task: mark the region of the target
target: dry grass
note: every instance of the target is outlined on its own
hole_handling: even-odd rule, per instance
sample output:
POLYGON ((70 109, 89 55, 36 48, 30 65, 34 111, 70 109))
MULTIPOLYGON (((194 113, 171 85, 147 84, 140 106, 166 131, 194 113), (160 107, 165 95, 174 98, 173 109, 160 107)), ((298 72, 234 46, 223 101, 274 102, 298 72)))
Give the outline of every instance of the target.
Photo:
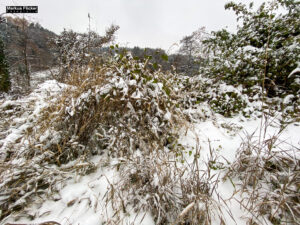
POLYGON ((148 70, 144 64, 134 61, 129 55, 114 60, 108 64, 91 70, 79 70, 71 74, 68 82, 69 86, 63 90, 60 96, 49 100, 49 106, 43 109, 39 116, 38 121, 33 121, 32 127, 22 139, 19 150, 14 150, 1 164, 0 180, 2 219, 30 204, 36 196, 45 195, 49 197, 61 186, 62 181, 79 174, 83 175, 94 171, 95 167, 89 160, 91 155, 106 153, 111 156, 123 156, 130 157, 136 150, 150 152, 159 147, 160 149, 177 139, 176 127, 180 125, 180 111, 175 106, 174 102, 176 97, 172 91, 170 80, 171 74, 164 74, 159 71, 153 73, 148 70))
MULTIPOLYGON (((146 62, 136 62, 128 54, 114 58, 110 63, 88 69, 79 68, 68 75, 67 85, 58 97, 49 98, 49 106, 43 109, 38 118, 15 147, 0 165, 0 194, 1 220, 31 204, 36 197, 44 196, 49 198, 63 186, 65 180, 78 174, 85 175, 94 171, 97 167, 89 161, 91 156, 105 153, 109 157, 116 157, 120 162, 117 166, 121 179, 115 183, 110 183, 111 187, 106 196, 107 207, 112 207, 114 214, 107 224, 122 224, 132 209, 139 216, 148 211, 152 214, 156 224, 210 224, 214 221, 225 224, 223 212, 226 204, 216 191, 220 178, 211 170, 216 168, 217 158, 214 154, 214 150, 210 147, 210 157, 204 170, 199 164, 200 147, 198 141, 193 163, 188 163, 184 158, 183 148, 178 143, 179 132, 184 126, 190 127, 184 118, 193 119, 191 115, 184 116, 183 110, 198 102, 197 86, 189 87, 191 92, 187 91, 176 74, 149 71, 146 62)), ((292 145, 290 150, 280 149, 279 134, 267 138, 267 122, 261 131, 260 139, 256 140, 253 134, 247 136, 238 152, 236 162, 231 166, 228 176, 241 178, 240 190, 242 194, 241 205, 253 215, 249 220, 252 224, 263 224, 268 220, 275 224, 299 223, 300 210, 299 205, 299 159, 295 154, 300 149, 292 145)))
MULTIPOLYGON (((120 173, 120 180, 111 184, 111 188, 106 195, 107 206, 110 206, 114 212, 114 217, 109 219, 109 224, 121 224, 128 215, 134 212, 136 216, 135 224, 139 224, 143 221, 145 212, 150 212, 154 218, 155 224, 203 224, 208 225, 217 220, 219 224, 225 224, 223 209, 219 201, 223 201, 216 191, 219 180, 212 172, 208 162, 205 169, 200 169, 200 161, 198 157, 200 153, 200 147, 198 144, 193 163, 189 163, 181 156, 179 160, 174 151, 157 149, 149 154, 138 152, 126 161, 117 164, 117 168, 120 173), (213 195, 219 197, 216 201, 213 195), (137 220, 141 218, 141 222, 137 220)), ((211 150, 211 160, 215 159, 211 150)))
POLYGON ((266 119, 260 133, 260 138, 255 138, 254 133, 246 136, 237 154, 237 158, 230 170, 229 175, 232 177, 239 177, 241 181, 240 188, 242 199, 240 203, 251 215, 249 219, 250 224, 268 224, 268 220, 273 224, 300 224, 300 194, 299 196, 300 180, 299 147, 291 146, 287 149, 280 147, 284 143, 280 139, 280 135, 283 129, 271 136, 267 137, 267 130, 272 123, 266 119))

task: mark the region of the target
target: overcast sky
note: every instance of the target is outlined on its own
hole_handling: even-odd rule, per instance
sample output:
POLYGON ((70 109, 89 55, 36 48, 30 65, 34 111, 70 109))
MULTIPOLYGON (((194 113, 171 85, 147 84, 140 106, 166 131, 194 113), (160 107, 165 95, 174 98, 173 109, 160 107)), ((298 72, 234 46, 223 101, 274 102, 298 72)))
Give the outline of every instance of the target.
MULTIPOLYGON (((208 31, 221 29, 226 27, 233 32, 236 26, 236 22, 234 13, 223 9, 225 4, 229 0, 127 0, 0 0, 0 14, 5 12, 5 6, 16 5, 37 5, 39 8, 39 14, 27 14, 29 19, 40 24, 50 30, 58 34, 65 28, 74 30, 80 32, 85 32, 88 28, 88 12, 91 16, 91 29, 103 34, 106 27, 113 23, 120 26, 117 36, 117 41, 123 45, 131 46, 150 47, 159 47, 168 50, 174 43, 178 42, 183 36, 188 35, 204 25, 208 31)), ((258 4, 264 0, 253 0, 258 4)), ((247 3, 251 0, 240 0, 247 3)))

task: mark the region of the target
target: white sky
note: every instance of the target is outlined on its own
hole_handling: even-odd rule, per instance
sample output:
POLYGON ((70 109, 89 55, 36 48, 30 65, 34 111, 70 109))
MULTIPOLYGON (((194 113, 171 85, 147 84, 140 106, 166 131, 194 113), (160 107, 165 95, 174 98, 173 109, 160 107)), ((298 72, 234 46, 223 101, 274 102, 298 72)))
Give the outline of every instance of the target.
MULTIPOLYGON (((44 27, 58 34, 65 28, 74 30, 78 32, 85 32, 88 28, 88 12, 91 16, 91 29, 103 34, 106 27, 113 23, 119 25, 120 29, 117 34, 117 42, 130 47, 136 46, 145 47, 159 47, 168 50, 174 43, 178 42, 183 36, 188 35, 204 25, 208 31, 221 29, 226 27, 233 32, 236 26, 235 16, 233 12, 224 9, 224 5, 229 0, 134 0, 0 0, 0 14, 5 12, 5 6, 14 5, 37 5, 39 8, 39 14, 27 14, 29 19, 35 22, 39 22, 44 27)), ((264 0, 254 0, 255 4, 260 4, 264 0)), ((249 4, 250 0, 240 0, 249 4)))

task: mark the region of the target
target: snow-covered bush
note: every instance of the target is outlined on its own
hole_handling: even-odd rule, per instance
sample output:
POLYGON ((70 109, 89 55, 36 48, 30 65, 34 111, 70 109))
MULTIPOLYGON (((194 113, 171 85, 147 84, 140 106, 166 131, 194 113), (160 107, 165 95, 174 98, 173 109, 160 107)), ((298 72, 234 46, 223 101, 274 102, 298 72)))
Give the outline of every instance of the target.
POLYGON ((65 82, 69 78, 69 74, 83 68, 84 66, 85 70, 90 64, 93 64, 101 62, 95 59, 99 58, 100 49, 104 46, 113 42, 115 38, 115 34, 120 27, 112 24, 106 31, 105 35, 101 36, 97 33, 93 31, 89 31, 88 33, 78 33, 71 30, 65 30, 57 37, 52 40, 53 48, 55 52, 57 59, 59 68, 58 73, 54 74, 55 78, 61 82, 65 82))
POLYGON ((299 15, 300 9, 299 4, 292 0, 279 0, 281 1, 264 2, 257 10, 253 9, 253 3, 250 3, 249 7, 242 3, 229 2, 224 8, 233 10, 236 14, 240 23, 236 34, 232 34, 226 30, 215 32, 205 42, 209 50, 210 56, 207 61, 207 66, 201 67, 201 72, 209 76, 223 81, 230 85, 237 85, 242 84, 245 89, 250 93, 256 94, 254 87, 260 85, 264 82, 265 89, 269 97, 280 96, 287 94, 293 94, 296 96, 300 86, 295 83, 295 76, 289 76, 300 61, 300 51, 299 44, 300 36, 299 15), (279 7, 284 9, 278 14, 279 7))
POLYGON ((251 116, 260 116, 262 111, 273 116, 280 116, 282 121, 294 121, 299 119, 298 113, 299 115, 300 106, 299 102, 300 100, 299 95, 289 94, 284 94, 280 97, 274 97, 270 98, 266 96, 262 97, 262 88, 257 85, 253 85, 250 90, 246 88, 241 84, 231 85, 222 80, 213 79, 209 78, 204 75, 199 75, 194 77, 180 76, 176 77, 176 88, 179 90, 180 96, 178 103, 189 120, 193 121, 190 117, 200 118, 204 119, 211 116, 211 111, 218 113, 226 117, 231 117, 235 115, 240 114, 247 118, 251 116), (265 101, 262 103, 262 98, 265 101), (195 115, 200 113, 202 115, 195 115), (200 110, 204 112, 199 112, 200 110))
POLYGON ((254 103, 258 100, 258 96, 249 96, 246 94, 244 94, 244 90, 242 86, 235 87, 231 85, 229 85, 222 81, 215 81, 209 78, 200 75, 195 77, 181 77, 180 80, 181 84, 177 86, 181 91, 182 95, 180 101, 183 108, 189 110, 208 104, 209 106, 214 112, 219 113, 227 117, 230 117, 235 115, 241 113, 246 117, 249 117, 250 115, 259 105, 254 103))
POLYGON ((146 152, 163 151, 165 146, 171 145, 178 137, 177 130, 181 125, 181 112, 176 106, 175 96, 172 80, 173 74, 159 71, 152 72, 147 69, 147 63, 134 60, 131 55, 121 54, 115 56, 109 63, 90 70, 70 74, 68 82, 74 84, 65 86, 64 91, 53 99, 49 99, 49 106, 45 107, 39 115, 39 120, 27 130, 27 135, 20 145, 20 150, 7 153, 3 161, 6 171, 0 174, 0 179, 4 181, 0 186, 1 195, 0 204, 2 211, 2 218, 16 210, 21 209, 30 203, 33 197, 37 195, 54 193, 59 188, 62 181, 77 174, 86 174, 91 172, 95 169, 95 165, 89 162, 89 155, 106 153, 111 156, 118 156, 129 157, 136 151, 146 152))
MULTIPOLYGON (((164 73, 157 71, 152 73, 146 67, 146 62, 142 63, 134 60, 130 55, 117 55, 113 60, 106 65, 100 67, 96 73, 85 72, 89 75, 75 74, 71 75, 71 80, 75 76, 80 76, 81 82, 76 87, 72 87, 63 94, 62 102, 56 103, 49 107, 45 112, 44 118, 55 118, 45 122, 55 128, 56 135, 43 136, 42 139, 46 140, 55 138, 51 148, 57 149, 59 145, 62 152, 59 156, 59 160, 65 162, 78 157, 78 155, 85 154, 89 151, 93 154, 97 154, 104 150, 112 154, 121 155, 131 153, 138 149, 142 151, 151 151, 162 147, 168 143, 169 138, 175 136, 174 129, 178 126, 180 110, 175 107, 175 101, 170 80, 172 74, 164 73), (85 146, 89 146, 89 150, 83 149, 78 149, 77 143, 85 146)), ((44 147, 49 148, 49 144, 44 147)))
POLYGON ((239 89, 237 88, 232 87, 234 86, 223 84, 219 84, 221 85, 212 85, 209 91, 204 94, 204 97, 209 100, 210 105, 214 111, 228 117, 233 116, 233 115, 243 111, 243 110, 247 105, 247 100, 248 100, 247 96, 243 95, 239 89))

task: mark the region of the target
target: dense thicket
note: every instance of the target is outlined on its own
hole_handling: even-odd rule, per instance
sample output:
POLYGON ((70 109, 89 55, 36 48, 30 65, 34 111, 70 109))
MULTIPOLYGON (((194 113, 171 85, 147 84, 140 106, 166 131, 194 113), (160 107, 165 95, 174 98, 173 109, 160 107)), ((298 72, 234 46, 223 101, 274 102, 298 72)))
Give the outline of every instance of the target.
MULTIPOLYGON (((109 61, 92 69, 84 70, 80 68, 66 77, 66 82, 71 85, 65 85, 64 91, 45 107, 39 115, 39 121, 31 124, 30 127, 35 126, 36 130, 30 129, 29 142, 34 144, 27 145, 23 140, 19 144, 24 151, 18 151, 19 148, 2 147, 3 165, 14 173, 22 176, 22 182, 18 182, 21 178, 17 176, 11 176, 10 172, 0 172, 0 180, 6 181, 0 188, 3 197, 0 201, 2 212, 0 216, 5 217, 15 210, 21 209, 31 202, 36 192, 41 194, 56 190, 55 183, 62 178, 65 163, 82 158, 84 165, 79 166, 85 175, 96 167, 89 160, 91 155, 104 153, 114 156, 128 157, 135 152, 139 151, 146 155, 151 152, 161 151, 166 147, 173 146, 174 151, 178 148, 175 141, 178 136, 177 128, 182 114, 176 106, 175 82, 172 81, 173 74, 159 71, 152 72, 147 68, 148 61, 135 61, 130 54, 120 54, 112 57, 109 61), (15 166, 10 160, 17 159, 27 159, 15 166), (55 166, 60 172, 54 176, 54 170, 46 165, 55 166), (51 180, 46 174, 51 174, 51 180)), ((74 173, 79 168, 75 168, 74 173)))
POLYGON ((233 34, 224 29, 216 32, 212 32, 212 37, 208 38, 205 42, 209 50, 210 56, 207 60, 207 66, 201 68, 201 72, 214 78, 222 80, 228 84, 233 85, 242 84, 249 94, 254 92, 254 87, 263 83, 268 96, 271 97, 278 96, 282 97, 288 94, 299 95, 299 89, 300 81, 295 72, 297 64, 300 60, 300 22, 299 18, 300 14, 300 7, 296 0, 278 0, 271 3, 264 3, 256 10, 253 9, 253 2, 248 6, 231 2, 225 5, 225 8, 232 10, 236 13, 239 24, 236 34, 233 34))

